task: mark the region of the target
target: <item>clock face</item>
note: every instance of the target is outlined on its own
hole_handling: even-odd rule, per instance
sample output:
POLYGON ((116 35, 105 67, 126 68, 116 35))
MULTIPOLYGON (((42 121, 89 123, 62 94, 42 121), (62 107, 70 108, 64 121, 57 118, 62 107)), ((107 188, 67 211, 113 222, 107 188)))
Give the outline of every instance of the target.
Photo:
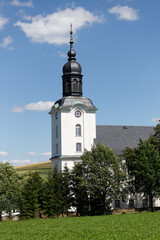
POLYGON ((81 113, 78 109, 75 113, 76 118, 77 117, 81 117, 81 113))

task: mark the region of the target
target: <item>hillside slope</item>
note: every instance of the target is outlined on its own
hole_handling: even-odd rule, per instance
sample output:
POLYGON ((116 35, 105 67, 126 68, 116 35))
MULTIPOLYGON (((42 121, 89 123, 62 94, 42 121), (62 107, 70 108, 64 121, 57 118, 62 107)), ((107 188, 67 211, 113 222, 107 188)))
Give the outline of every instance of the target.
POLYGON ((30 164, 27 165, 14 167, 17 171, 27 171, 32 170, 30 171, 38 170, 42 170, 51 169, 51 161, 47 161, 38 163, 30 164))

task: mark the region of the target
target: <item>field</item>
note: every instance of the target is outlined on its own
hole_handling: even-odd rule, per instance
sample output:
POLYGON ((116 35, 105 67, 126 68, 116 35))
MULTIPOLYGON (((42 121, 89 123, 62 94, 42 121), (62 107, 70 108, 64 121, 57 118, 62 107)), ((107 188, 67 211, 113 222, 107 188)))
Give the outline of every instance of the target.
POLYGON ((14 222, 10 221, 6 222, 0 222, 0 239, 5 240, 16 240, 14 239, 22 240, 58 240, 146 240, 160 240, 160 212, 155 213, 146 213, 126 214, 105 216, 85 217, 56 218, 54 219, 43 219, 25 220, 14 222))
POLYGON ((48 161, 44 162, 32 164, 27 165, 23 166, 14 167, 18 172, 20 174, 27 174, 32 171, 36 171, 35 170, 39 172, 41 177, 44 179, 45 179, 48 174, 49 170, 51 170, 51 161, 48 161))

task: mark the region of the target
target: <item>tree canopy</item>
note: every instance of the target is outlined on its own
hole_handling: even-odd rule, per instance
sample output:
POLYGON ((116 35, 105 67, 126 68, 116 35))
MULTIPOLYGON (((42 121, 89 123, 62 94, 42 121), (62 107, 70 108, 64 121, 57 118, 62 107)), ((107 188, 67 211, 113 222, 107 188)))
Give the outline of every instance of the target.
POLYGON ((2 211, 6 211, 10 215, 12 210, 16 209, 18 206, 18 202, 20 181, 17 173, 15 169, 7 163, 0 163, 0 219, 1 217, 2 211))
POLYGON ((81 158, 82 159, 81 168, 79 165, 79 169, 81 172, 80 186, 83 186, 83 190, 85 187, 88 195, 89 201, 89 208, 90 214, 103 214, 108 212, 110 204, 116 197, 124 194, 124 190, 126 177, 126 172, 125 165, 122 160, 122 159, 115 155, 112 149, 99 143, 97 146, 93 147, 91 151, 85 151, 81 158))
POLYGON ((126 158, 126 163, 127 165, 130 178, 130 184, 132 187, 131 191, 134 193, 141 193, 145 195, 143 196, 149 197, 149 205, 152 209, 153 211, 153 198, 156 197, 160 196, 160 160, 159 152, 156 150, 154 145, 149 140, 143 141, 141 139, 137 147, 133 149, 129 148, 126 148, 125 154, 126 158))

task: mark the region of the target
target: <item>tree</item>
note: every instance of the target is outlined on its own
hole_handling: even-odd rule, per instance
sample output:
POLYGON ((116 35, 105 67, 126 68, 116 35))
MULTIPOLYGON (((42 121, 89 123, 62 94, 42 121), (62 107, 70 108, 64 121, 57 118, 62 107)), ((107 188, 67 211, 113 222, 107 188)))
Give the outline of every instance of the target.
POLYGON ((58 168, 57 165, 56 165, 53 170, 53 195, 54 209, 53 207, 54 211, 54 214, 58 215, 57 216, 58 218, 58 216, 61 212, 61 208, 63 200, 62 187, 62 173, 60 172, 58 172, 58 168))
POLYGON ((153 212, 153 199, 154 197, 158 197, 160 194, 160 157, 158 152, 155 148, 155 146, 150 143, 150 140, 142 141, 140 138, 140 141, 137 147, 133 149, 129 148, 126 148, 125 152, 126 162, 128 168, 128 172, 130 177, 130 184, 132 185, 131 192, 136 193, 141 193, 149 197, 149 206, 152 210, 153 212))
POLYGON ((151 144, 155 146, 156 149, 159 153, 160 156, 160 124, 156 124, 158 125, 154 128, 154 134, 149 137, 149 140, 151 144))
POLYGON ((54 199, 53 194, 54 196, 53 192, 54 194, 53 187, 53 178, 52 173, 50 170, 48 174, 47 180, 44 185, 43 195, 42 200, 43 204, 41 205, 43 205, 43 209, 44 213, 47 217, 53 217, 55 212, 54 209, 54 199))
POLYGON ((64 213, 67 213, 68 216, 68 211, 71 206, 72 193, 71 192, 71 175, 69 170, 67 166, 68 165, 65 165, 64 170, 62 173, 62 190, 61 188, 62 198, 61 209, 62 217, 64 213))
POLYGON ((19 190, 20 182, 19 177, 15 169, 7 163, 3 164, 4 163, 0 163, 0 218, 1 220, 1 215, 3 211, 6 211, 11 217, 11 211, 18 208, 18 202, 19 190))
POLYGON ((85 186, 87 188, 87 192, 89 200, 90 208, 90 214, 94 215, 97 214, 102 214, 110 212, 110 203, 118 196, 123 195, 124 191, 126 176, 126 172, 124 163, 123 163, 122 159, 115 155, 112 149, 99 143, 96 147, 92 147, 91 151, 86 151, 82 156, 82 177, 81 182, 82 182, 81 186, 85 186))
POLYGON ((29 218, 33 218, 38 217, 41 215, 42 203, 42 179, 37 171, 30 173, 26 181, 23 186, 21 194, 20 208, 20 212, 21 216, 24 216, 29 218))
POLYGON ((80 216, 88 215, 89 211, 89 200, 87 190, 87 185, 85 181, 84 182, 83 173, 83 168, 81 163, 75 165, 71 173, 71 188, 73 193, 72 202, 72 206, 76 208, 77 216, 82 215, 80 216))

